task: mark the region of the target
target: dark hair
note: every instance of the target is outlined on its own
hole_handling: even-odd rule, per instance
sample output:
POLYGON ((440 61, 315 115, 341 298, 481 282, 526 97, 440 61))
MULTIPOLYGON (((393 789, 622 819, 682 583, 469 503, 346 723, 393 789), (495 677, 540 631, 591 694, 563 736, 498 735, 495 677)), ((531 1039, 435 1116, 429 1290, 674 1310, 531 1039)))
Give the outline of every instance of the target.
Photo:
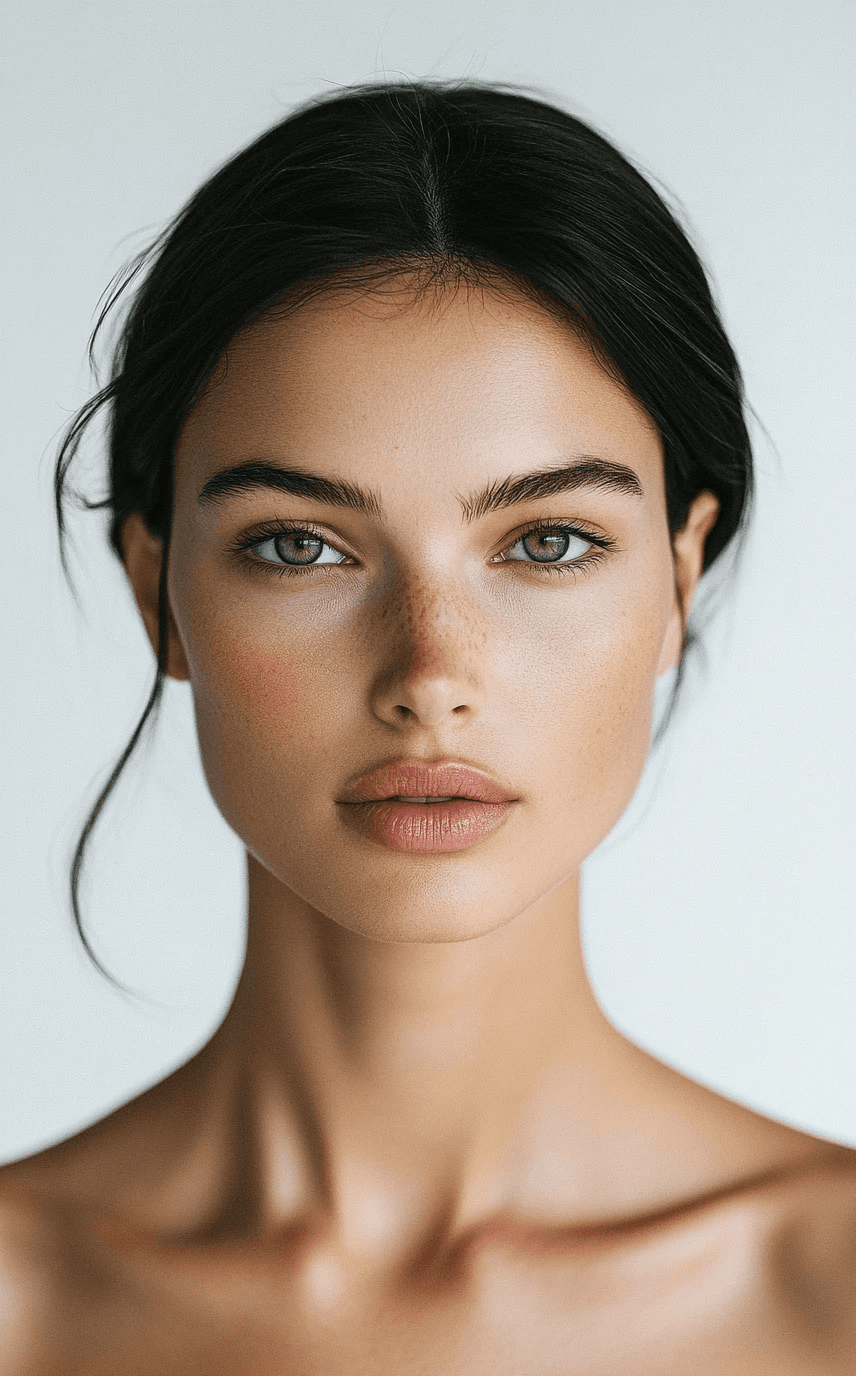
POLYGON ((78 889, 84 850, 93 825, 161 697, 166 651, 166 561, 171 527, 173 458, 181 426, 230 341, 241 328, 279 303, 297 304, 338 281, 364 283, 419 266, 433 280, 502 278, 563 312, 610 372, 623 381, 659 427, 664 451, 668 523, 673 533, 683 525, 693 498, 707 488, 720 500, 719 516, 706 541, 705 569, 721 554, 742 524, 751 490, 751 455, 739 368, 719 318, 702 265, 682 228, 653 187, 605 138, 574 116, 517 91, 467 84, 420 82, 362 87, 313 102, 275 125, 211 176, 167 229, 114 283, 93 332, 90 355, 108 317, 133 285, 135 294, 114 348, 109 381, 76 416, 65 435, 56 466, 55 491, 61 539, 70 465, 92 417, 108 407, 108 496, 85 506, 107 508, 111 543, 121 558, 120 535, 124 518, 137 512, 164 543, 160 603, 160 642, 154 686, 140 721, 83 827, 72 867, 72 905, 77 929, 94 960, 80 920, 78 889))

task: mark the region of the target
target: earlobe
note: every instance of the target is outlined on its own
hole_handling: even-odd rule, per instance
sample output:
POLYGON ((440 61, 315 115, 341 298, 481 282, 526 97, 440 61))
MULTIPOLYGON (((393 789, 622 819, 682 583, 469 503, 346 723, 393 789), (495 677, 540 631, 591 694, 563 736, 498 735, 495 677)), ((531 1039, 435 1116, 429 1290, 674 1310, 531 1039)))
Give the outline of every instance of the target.
MULTIPOLYGON (((158 654, 160 580, 163 551, 162 541, 150 531, 139 513, 133 513, 122 523, 121 544, 124 567, 154 653, 158 654)), ((165 670, 167 676, 184 681, 190 677, 185 655, 170 607, 167 604, 167 645, 165 670)))
POLYGON ((674 600, 657 670, 658 675, 676 667, 680 661, 689 617, 703 569, 706 539, 717 519, 720 508, 719 500, 712 492, 705 490, 696 497, 690 507, 685 524, 672 536, 672 548, 674 571, 674 600))

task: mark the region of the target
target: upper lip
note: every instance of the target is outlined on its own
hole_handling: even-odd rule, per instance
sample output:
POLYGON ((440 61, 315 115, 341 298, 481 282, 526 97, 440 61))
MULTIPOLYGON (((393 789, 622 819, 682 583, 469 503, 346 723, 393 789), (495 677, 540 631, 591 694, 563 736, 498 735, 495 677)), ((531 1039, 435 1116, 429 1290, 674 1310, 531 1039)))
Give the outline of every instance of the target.
POLYGON ((414 798, 431 797, 454 797, 489 803, 501 803, 514 801, 516 796, 481 769, 455 761, 432 763, 421 760, 402 759, 386 762, 365 772, 345 789, 339 802, 362 803, 394 799, 398 797, 414 798))

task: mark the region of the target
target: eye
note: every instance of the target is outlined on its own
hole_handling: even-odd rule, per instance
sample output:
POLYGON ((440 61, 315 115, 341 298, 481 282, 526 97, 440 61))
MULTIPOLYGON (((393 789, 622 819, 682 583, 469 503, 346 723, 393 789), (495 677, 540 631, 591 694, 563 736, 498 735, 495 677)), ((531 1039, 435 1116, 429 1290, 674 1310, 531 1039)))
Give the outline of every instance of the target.
POLYGON ((544 564, 571 563, 591 550, 594 542, 570 528, 541 527, 530 531, 519 537, 504 553, 502 558, 506 560, 544 564))
POLYGON ((275 535, 253 543, 251 547, 256 556, 266 562, 294 567, 318 564, 340 564, 346 561, 346 556, 329 544, 318 534, 310 530, 293 530, 275 535))

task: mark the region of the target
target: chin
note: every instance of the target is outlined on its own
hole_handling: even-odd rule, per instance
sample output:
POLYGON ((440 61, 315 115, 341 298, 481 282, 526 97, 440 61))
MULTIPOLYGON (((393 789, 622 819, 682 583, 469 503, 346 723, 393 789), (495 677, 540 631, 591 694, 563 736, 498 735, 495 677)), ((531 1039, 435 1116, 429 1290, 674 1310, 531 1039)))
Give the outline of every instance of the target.
POLYGON ((369 940, 381 943, 421 945, 448 944, 469 941, 483 937, 504 926, 517 915, 512 912, 500 915, 496 912, 477 914, 461 905, 448 904, 439 913, 436 907, 422 904, 424 911, 414 910, 414 905, 389 911, 349 911, 326 915, 339 926, 369 940))
POLYGON ((275 857, 252 850, 252 886, 265 888, 265 898, 286 914, 289 910, 311 919, 313 914, 366 939, 385 943, 432 944, 472 941, 505 927, 578 872, 578 858, 570 854, 551 867, 533 864, 530 850, 498 838, 449 855, 404 855, 353 839, 343 845, 341 838, 328 849, 315 841, 302 856, 293 839, 288 853, 275 857))

